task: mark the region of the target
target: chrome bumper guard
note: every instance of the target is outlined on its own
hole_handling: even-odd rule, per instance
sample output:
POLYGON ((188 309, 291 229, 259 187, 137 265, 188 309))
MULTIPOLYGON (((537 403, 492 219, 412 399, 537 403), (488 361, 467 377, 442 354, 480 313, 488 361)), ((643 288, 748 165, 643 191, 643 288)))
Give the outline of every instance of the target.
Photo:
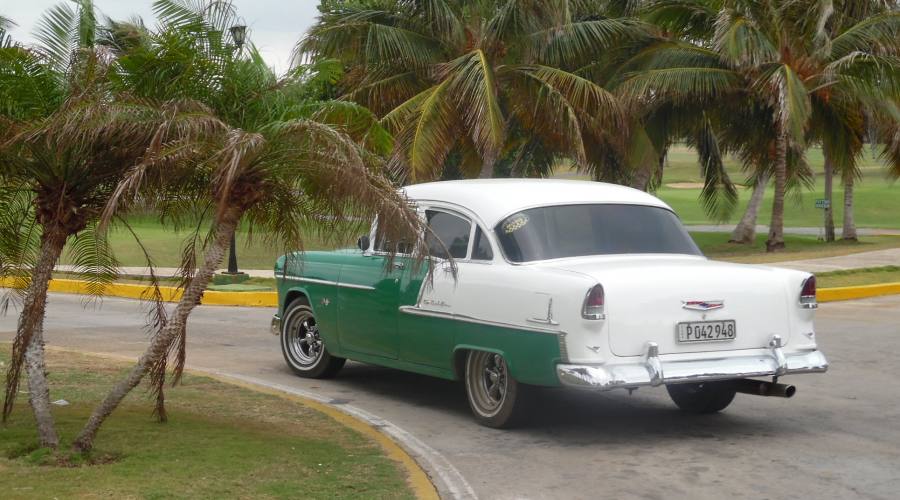
POLYGON ((282 319, 278 315, 274 315, 271 321, 270 326, 270 332, 274 335, 280 335, 281 331, 281 327, 282 319))
POLYGON ((819 350, 787 354, 783 354, 781 337, 775 335, 769 343, 770 354, 709 359, 664 361, 660 358, 657 343, 649 342, 642 361, 636 363, 601 365, 577 365, 563 364, 557 365, 557 376, 564 386, 602 391, 618 388, 629 388, 670 384, 795 374, 825 372, 829 366, 825 357, 819 350))

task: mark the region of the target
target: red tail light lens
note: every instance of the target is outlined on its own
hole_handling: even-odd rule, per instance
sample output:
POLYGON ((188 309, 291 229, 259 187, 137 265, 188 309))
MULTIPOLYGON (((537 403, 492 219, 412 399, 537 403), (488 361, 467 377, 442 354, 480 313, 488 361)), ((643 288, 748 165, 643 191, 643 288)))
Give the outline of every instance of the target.
POLYGON ((585 299, 582 312, 582 317, 586 319, 596 320, 601 319, 605 319, 605 295, 602 285, 598 284, 591 288, 588 292, 585 299))
POLYGON ((802 307, 807 308, 817 308, 816 293, 816 280, 815 276, 809 276, 803 283, 799 301, 802 307))

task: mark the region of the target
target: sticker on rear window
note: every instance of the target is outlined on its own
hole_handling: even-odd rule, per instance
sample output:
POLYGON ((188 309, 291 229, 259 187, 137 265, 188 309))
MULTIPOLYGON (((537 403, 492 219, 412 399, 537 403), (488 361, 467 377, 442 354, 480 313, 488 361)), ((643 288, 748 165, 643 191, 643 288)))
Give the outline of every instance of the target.
POLYGON ((520 229, 526 225, 529 221, 528 217, 524 215, 518 215, 511 219, 506 222, 503 226, 503 230, 505 234, 510 234, 520 229))

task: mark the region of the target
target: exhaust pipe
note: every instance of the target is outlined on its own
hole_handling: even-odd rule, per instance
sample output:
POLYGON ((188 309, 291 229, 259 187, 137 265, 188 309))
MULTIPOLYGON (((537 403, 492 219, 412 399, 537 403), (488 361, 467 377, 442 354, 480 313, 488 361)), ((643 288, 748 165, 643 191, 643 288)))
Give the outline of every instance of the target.
POLYGON ((796 392, 796 387, 791 385, 747 379, 734 380, 734 387, 737 392, 761 396, 791 398, 796 392))

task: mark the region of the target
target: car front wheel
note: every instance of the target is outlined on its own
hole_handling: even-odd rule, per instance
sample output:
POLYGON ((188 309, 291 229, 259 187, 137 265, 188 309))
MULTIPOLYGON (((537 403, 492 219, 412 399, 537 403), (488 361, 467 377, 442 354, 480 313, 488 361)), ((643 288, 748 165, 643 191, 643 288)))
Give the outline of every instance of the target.
POLYGON ((309 306, 300 302, 294 302, 288 307, 282 324, 281 339, 281 344, 283 355, 288 365, 294 373, 300 376, 310 378, 329 378, 335 376, 345 363, 346 359, 331 356, 326 347, 320 335, 313 312, 309 306))
POLYGON ((481 424, 489 427, 500 428, 512 427, 522 415, 523 411, 522 407, 525 401, 524 387, 509 375, 506 362, 500 354, 481 351, 470 351, 467 356, 465 368, 465 384, 469 405, 477 421, 481 424))
POLYGON ((666 385, 669 394, 674 403, 682 410, 690 413, 703 414, 716 413, 726 408, 734 399, 736 392, 732 385, 726 381, 666 385))

